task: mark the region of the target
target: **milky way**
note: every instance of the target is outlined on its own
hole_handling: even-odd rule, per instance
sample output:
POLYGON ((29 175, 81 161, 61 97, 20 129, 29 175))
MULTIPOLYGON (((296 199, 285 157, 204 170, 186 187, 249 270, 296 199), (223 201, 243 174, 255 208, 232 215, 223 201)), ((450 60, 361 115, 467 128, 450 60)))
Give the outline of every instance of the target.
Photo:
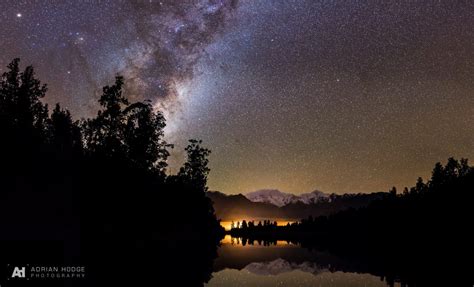
MULTIPOLYGON (((41 73, 45 69, 59 75, 51 75, 53 85, 65 75, 77 82, 64 83, 61 93, 55 93, 54 100, 68 103, 71 109, 79 109, 80 113, 89 114, 91 107, 89 101, 91 92, 100 91, 100 87, 113 79, 113 74, 122 74, 126 80, 127 96, 133 100, 149 99, 168 111, 174 107, 165 105, 177 103, 179 85, 192 79, 196 63, 205 53, 205 49, 221 31, 228 17, 237 5, 232 0, 206 1, 170 1, 76 1, 69 3, 63 3, 56 1, 38 1, 12 2, 10 6, 5 3, 2 24, 8 24, 8 28, 2 36, 10 54, 19 56, 38 66, 41 73), (74 92, 70 99, 64 99, 64 93, 74 92), (29 56, 31 51, 35 58, 29 56)), ((2 67, 10 59, 6 56, 2 56, 2 67)))
MULTIPOLYGON (((126 85, 129 95, 141 98, 145 95, 159 98, 155 101, 159 106, 170 102, 175 103, 179 94, 179 85, 185 83, 193 78, 195 65, 203 55, 208 44, 212 42, 223 26, 229 13, 235 8, 236 3, 229 1, 177 1, 169 0, 153 5, 149 3, 131 2, 130 12, 136 16, 130 18, 128 14, 123 16, 123 25, 129 28, 126 33, 136 35, 136 39, 131 40, 123 55, 115 56, 123 61, 120 66, 119 73, 123 74, 127 80, 126 85)), ((169 106, 163 105, 163 110, 170 110, 169 106)))
MULTIPOLYGON (((413 184, 418 176, 428 177, 433 164, 450 156, 474 158, 474 80, 474 5, 466 1, 441 1, 379 3, 375 1, 160 1, 47 1, 4 1, 0 2, 1 48, 0 65, 3 69, 12 58, 21 57, 23 64, 34 64, 42 81, 49 84, 47 103, 61 102, 79 118, 95 115, 101 86, 111 83, 118 72, 126 77, 127 95, 133 100, 150 99, 168 118, 167 137, 181 148, 190 137, 202 138, 212 150, 210 188, 229 193, 246 192, 261 188, 276 188, 289 192, 300 193, 318 189, 329 192, 370 192, 413 184)), ((175 152, 170 171, 175 171, 182 155, 175 152)))

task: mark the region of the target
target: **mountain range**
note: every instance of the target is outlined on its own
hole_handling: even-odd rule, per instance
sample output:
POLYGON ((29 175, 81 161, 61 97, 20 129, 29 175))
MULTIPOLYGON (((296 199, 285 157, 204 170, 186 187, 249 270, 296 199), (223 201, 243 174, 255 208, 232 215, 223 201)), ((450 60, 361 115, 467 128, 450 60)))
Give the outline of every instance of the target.
POLYGON ((215 210, 217 217, 223 221, 250 219, 275 219, 298 220, 311 216, 315 217, 325 215, 329 215, 348 208, 358 208, 366 206, 374 200, 381 199, 389 194, 384 192, 348 194, 338 195, 333 193, 327 194, 316 190, 312 192, 299 195, 288 194, 277 190, 260 190, 246 194, 229 195, 216 191, 211 191, 207 192, 207 196, 213 201, 215 210))
POLYGON ((281 207, 293 203, 301 202, 305 204, 312 204, 317 203, 321 201, 328 200, 330 195, 317 190, 309 193, 305 193, 298 195, 287 193, 285 193, 275 189, 264 189, 245 194, 246 198, 253 202, 260 202, 269 203, 281 207))

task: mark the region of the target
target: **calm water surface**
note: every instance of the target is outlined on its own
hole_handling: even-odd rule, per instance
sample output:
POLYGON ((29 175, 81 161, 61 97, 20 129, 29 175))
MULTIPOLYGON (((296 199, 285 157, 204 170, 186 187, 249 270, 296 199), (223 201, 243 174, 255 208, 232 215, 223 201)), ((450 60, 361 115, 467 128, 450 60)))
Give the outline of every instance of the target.
MULTIPOLYGON (((250 245, 248 241, 244 242, 236 238, 231 238, 228 234, 223 241, 218 251, 218 257, 214 262, 212 278, 205 286, 334 286, 388 286, 384 279, 367 273, 361 273, 342 271, 336 266, 344 266, 340 259, 327 253, 303 248, 296 244, 280 241, 270 243, 261 241, 255 241, 250 245)), ((396 283, 392 286, 401 286, 396 283)))

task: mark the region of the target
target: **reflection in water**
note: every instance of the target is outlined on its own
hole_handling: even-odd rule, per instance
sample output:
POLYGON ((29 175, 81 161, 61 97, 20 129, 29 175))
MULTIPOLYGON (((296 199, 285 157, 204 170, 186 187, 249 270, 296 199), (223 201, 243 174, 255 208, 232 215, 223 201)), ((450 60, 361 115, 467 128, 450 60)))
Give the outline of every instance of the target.
POLYGON ((232 238, 228 235, 223 240, 218 252, 218 257, 214 262, 214 271, 211 279, 206 286, 388 286, 380 277, 367 274, 360 274, 353 272, 341 272, 334 268, 339 263, 340 259, 328 253, 302 248, 299 244, 283 241, 270 242, 266 241, 255 241, 251 242, 237 238, 232 238))
POLYGON ((205 286, 253 286, 257 287, 272 286, 329 286, 333 287, 340 286, 374 286, 386 287, 387 285, 378 278, 374 276, 363 274, 336 272, 333 273, 329 272, 322 273, 316 276, 312 274, 297 270, 276 275, 268 276, 263 276, 252 273, 246 270, 241 270, 227 269, 213 274, 213 279, 205 286))
POLYGON ((278 240, 274 241, 262 240, 255 240, 251 241, 247 238, 231 237, 231 235, 227 235, 222 239, 221 244, 224 244, 223 245, 227 244, 239 246, 239 245, 244 246, 250 245, 251 246, 255 245, 272 246, 283 246, 294 245, 297 243, 293 243, 288 241, 278 240))

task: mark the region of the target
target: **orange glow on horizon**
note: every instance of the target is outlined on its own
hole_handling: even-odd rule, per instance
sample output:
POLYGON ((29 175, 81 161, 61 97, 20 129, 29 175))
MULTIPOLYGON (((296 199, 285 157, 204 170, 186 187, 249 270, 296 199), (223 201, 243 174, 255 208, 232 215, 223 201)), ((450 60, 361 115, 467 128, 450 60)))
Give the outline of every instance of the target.
MULTIPOLYGON (((254 219, 247 220, 248 219, 239 219, 241 220, 227 221, 221 221, 220 224, 226 230, 230 230, 231 228, 232 222, 234 222, 234 226, 238 223, 240 223, 241 224, 243 220, 245 220, 248 222, 253 220, 256 223, 254 224, 258 224, 259 221, 262 221, 262 225, 264 219, 259 219, 258 220, 254 219)), ((297 221, 298 220, 279 219, 271 219, 270 218, 271 222, 277 221, 277 226, 285 226, 289 223, 291 224, 297 221)), ((269 220, 267 219, 265 219, 265 220, 269 220)))

